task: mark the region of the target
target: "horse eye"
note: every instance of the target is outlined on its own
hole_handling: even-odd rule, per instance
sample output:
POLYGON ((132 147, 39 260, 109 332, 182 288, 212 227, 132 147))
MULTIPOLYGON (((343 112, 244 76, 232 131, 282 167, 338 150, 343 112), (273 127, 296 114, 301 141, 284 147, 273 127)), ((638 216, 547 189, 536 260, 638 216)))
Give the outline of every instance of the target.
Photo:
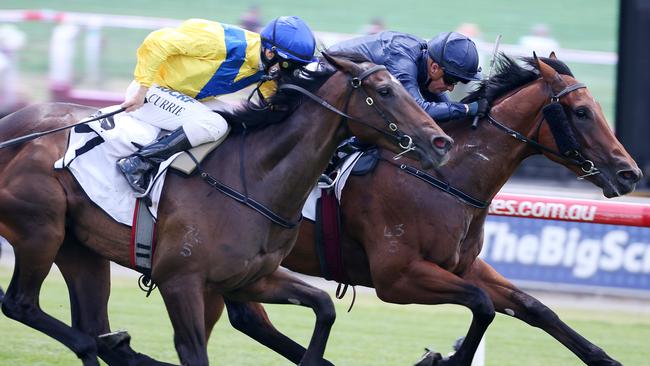
POLYGON ((588 117, 588 113, 586 109, 584 108, 579 108, 574 111, 574 113, 578 119, 585 119, 588 117))
POLYGON ((377 91, 380 96, 385 97, 392 95, 390 94, 392 93, 390 88, 380 88, 382 89, 378 89, 377 91))

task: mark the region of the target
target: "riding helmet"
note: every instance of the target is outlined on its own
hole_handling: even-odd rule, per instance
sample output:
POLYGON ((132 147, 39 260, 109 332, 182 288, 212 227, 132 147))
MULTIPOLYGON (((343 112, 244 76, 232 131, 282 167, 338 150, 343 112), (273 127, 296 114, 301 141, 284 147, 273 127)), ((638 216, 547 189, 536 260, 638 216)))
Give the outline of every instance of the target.
POLYGON ((478 54, 475 43, 467 37, 457 32, 443 32, 431 39, 428 43, 428 53, 431 58, 442 66, 445 73, 449 74, 463 81, 476 80, 481 80, 478 54))
POLYGON ((301 63, 307 63, 312 62, 316 45, 315 39, 311 30, 303 20, 295 16, 281 16, 270 22, 261 32, 262 43, 263 47, 274 51, 280 58, 301 63))

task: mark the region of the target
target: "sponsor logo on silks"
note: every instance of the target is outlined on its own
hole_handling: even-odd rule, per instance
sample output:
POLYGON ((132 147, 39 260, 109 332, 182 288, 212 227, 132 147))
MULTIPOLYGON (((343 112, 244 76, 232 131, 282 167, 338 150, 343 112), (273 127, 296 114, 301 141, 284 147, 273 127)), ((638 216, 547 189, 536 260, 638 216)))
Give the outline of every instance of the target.
POLYGON ((195 103, 196 101, 195 99, 191 97, 179 92, 165 87, 159 86, 156 88, 183 102, 195 103))
POLYGON ((592 222, 596 218, 597 206, 591 205, 575 204, 567 205, 563 203, 553 202, 540 202, 512 200, 494 199, 491 204, 489 210, 490 214, 510 216, 529 217, 552 219, 559 219, 592 222))
POLYGON ((163 110, 167 111, 177 116, 179 116, 186 108, 180 105, 168 100, 157 94, 153 93, 147 97, 148 102, 163 110))

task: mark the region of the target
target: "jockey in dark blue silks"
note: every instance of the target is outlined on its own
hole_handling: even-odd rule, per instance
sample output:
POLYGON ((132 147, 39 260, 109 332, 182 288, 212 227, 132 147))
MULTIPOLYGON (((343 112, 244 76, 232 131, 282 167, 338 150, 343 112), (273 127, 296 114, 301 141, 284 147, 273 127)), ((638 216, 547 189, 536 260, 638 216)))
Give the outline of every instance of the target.
POLYGON ((484 100, 468 104, 458 103, 450 101, 446 92, 451 91, 458 82, 466 83, 473 80, 480 80, 478 51, 474 42, 462 34, 455 32, 444 32, 428 41, 413 35, 392 31, 385 31, 378 34, 351 39, 329 47, 329 51, 347 51, 356 52, 364 56, 374 63, 386 66, 389 72, 397 78, 416 101, 436 122, 440 122, 474 116, 487 113, 488 103, 484 100))

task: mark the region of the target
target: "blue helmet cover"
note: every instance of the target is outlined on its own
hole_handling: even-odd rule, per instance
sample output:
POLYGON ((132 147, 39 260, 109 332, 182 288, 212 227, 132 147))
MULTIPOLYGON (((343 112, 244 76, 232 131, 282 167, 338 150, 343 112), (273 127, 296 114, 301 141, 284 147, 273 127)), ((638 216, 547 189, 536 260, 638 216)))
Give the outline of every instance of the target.
POLYGON ((481 76, 479 68, 479 58, 475 43, 467 37, 457 32, 443 32, 431 39, 428 43, 428 50, 429 56, 443 67, 444 72, 462 80, 481 80, 481 76))
POLYGON ((316 45, 315 39, 311 30, 303 20, 295 16, 281 16, 272 21, 261 31, 262 45, 266 48, 271 49, 280 57, 287 60, 291 60, 303 63, 307 63, 312 61, 316 45))

